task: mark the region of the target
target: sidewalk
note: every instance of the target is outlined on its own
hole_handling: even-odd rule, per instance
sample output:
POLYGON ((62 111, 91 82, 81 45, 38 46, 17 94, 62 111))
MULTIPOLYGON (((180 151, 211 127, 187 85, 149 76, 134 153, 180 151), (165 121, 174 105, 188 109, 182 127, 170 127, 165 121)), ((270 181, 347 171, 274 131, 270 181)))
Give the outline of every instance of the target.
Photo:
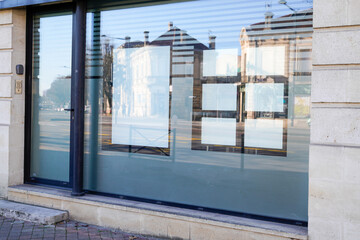
POLYGON ((0 240, 23 240, 27 239, 38 240, 87 240, 109 240, 113 239, 120 240, 161 240, 158 238, 148 237, 127 233, 121 231, 82 223, 74 221, 61 222, 55 225, 46 225, 36 224, 29 222, 21 221, 10 218, 6 218, 0 215, 0 240))

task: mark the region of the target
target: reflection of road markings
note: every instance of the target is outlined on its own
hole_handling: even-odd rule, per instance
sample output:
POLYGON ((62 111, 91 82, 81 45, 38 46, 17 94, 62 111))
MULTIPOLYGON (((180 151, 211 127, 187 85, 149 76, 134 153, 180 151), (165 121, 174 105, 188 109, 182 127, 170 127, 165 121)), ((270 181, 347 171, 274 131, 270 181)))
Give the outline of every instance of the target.
MULTIPOLYGON (((274 152, 278 152, 289 153, 293 154, 296 152, 291 151, 287 151, 275 149, 267 149, 257 148, 245 147, 245 150, 255 150, 260 151, 262 150, 274 152)), ((189 143, 190 140, 194 141, 195 140, 202 140, 198 138, 189 138, 183 137, 179 137, 176 139, 176 143, 185 143, 183 144, 189 143)), ((104 139, 103 142, 106 143, 112 144, 110 140, 106 139, 104 139)), ((241 149, 243 147, 231 146, 232 148, 241 149)), ((110 134, 100 134, 98 135, 106 136, 110 136, 110 134)), ((220 147, 225 147, 222 145, 215 145, 213 146, 220 147)), ((170 143, 173 143, 173 141, 171 140, 167 141, 170 143)))
MULTIPOLYGON (((293 153, 295 152, 280 150, 274 149, 270 149, 254 148, 246 147, 243 149, 250 150, 260 150, 260 151, 262 150, 276 152, 282 152, 293 153)), ((242 147, 231 146, 231 148, 241 149, 242 147)), ((225 147, 222 145, 213 145, 219 147, 225 147)))
POLYGON ((179 136, 175 139, 179 140, 183 140, 187 141, 192 140, 202 140, 199 138, 194 138, 180 137, 179 136))
MULTIPOLYGON (((294 153, 294 152, 287 151, 274 149, 268 149, 254 148, 245 147, 245 149, 250 150, 263 150, 275 152, 294 153)), ((241 148, 240 146, 239 148, 241 148)))

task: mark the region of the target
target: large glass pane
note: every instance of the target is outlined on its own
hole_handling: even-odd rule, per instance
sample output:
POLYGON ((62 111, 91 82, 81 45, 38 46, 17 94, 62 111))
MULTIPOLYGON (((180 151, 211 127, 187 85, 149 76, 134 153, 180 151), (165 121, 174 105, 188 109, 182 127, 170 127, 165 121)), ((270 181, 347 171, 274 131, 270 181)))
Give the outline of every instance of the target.
POLYGON ((87 47, 87 83, 85 177, 86 188, 95 191, 154 200, 271 217, 307 222, 308 168, 312 31, 312 2, 303 0, 274 1, 254 0, 200 0, 154 4, 122 5, 108 2, 106 8, 97 7, 88 14, 87 47))
POLYGON ((31 163, 30 177, 67 182, 69 182, 70 119, 70 112, 65 110, 70 108, 71 86, 71 68, 72 18, 72 14, 60 15, 58 12, 57 15, 47 14, 37 15, 34 17, 33 36, 33 76, 32 80, 33 84, 32 89, 32 122, 31 163))

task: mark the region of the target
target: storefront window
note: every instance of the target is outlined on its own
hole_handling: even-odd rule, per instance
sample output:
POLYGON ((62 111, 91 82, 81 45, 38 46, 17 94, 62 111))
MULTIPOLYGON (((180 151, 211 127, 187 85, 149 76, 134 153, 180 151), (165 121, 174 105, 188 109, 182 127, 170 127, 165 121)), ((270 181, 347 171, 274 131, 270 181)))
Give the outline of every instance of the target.
POLYGON ((89 11, 87 21, 87 71, 85 139, 85 188, 92 191, 213 209, 307 222, 308 170, 310 111, 311 57, 312 41, 312 2, 304 0, 300 1, 228 0, 223 1, 199 0, 201 1, 169 2, 160 4, 122 5, 113 3, 105 7, 97 6, 89 11))

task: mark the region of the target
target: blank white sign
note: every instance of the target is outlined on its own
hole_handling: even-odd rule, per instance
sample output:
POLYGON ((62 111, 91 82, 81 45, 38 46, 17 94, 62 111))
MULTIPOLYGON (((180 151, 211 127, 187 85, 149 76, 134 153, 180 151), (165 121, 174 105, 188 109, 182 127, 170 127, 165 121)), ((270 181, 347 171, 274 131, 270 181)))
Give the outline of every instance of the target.
POLYGON ((210 76, 237 76, 238 49, 227 49, 205 50, 203 52, 203 77, 210 76))
POLYGON ((245 119, 245 135, 244 139, 245 141, 244 145, 247 147, 263 148, 278 149, 283 149, 283 120, 269 119, 245 119))
POLYGON ((245 102, 245 110, 248 111, 272 112, 284 112, 284 83, 250 83, 245 85, 245 89, 246 97, 245 102))
POLYGON ((228 111, 236 111, 237 101, 237 85, 233 84, 202 84, 202 110, 228 111))
POLYGON ((259 75, 271 76, 272 75, 281 75, 281 76, 285 75, 285 46, 268 46, 266 47, 251 47, 247 48, 246 59, 246 73, 248 76, 259 75))
POLYGON ((203 117, 201 124, 201 144, 212 144, 221 145, 236 146, 236 118, 217 118, 203 117))
POLYGON ((117 49, 114 53, 113 91, 112 110, 112 144, 118 144, 168 148, 169 116, 169 89, 170 67, 170 46, 162 46, 160 47, 148 47, 125 49, 117 49))

